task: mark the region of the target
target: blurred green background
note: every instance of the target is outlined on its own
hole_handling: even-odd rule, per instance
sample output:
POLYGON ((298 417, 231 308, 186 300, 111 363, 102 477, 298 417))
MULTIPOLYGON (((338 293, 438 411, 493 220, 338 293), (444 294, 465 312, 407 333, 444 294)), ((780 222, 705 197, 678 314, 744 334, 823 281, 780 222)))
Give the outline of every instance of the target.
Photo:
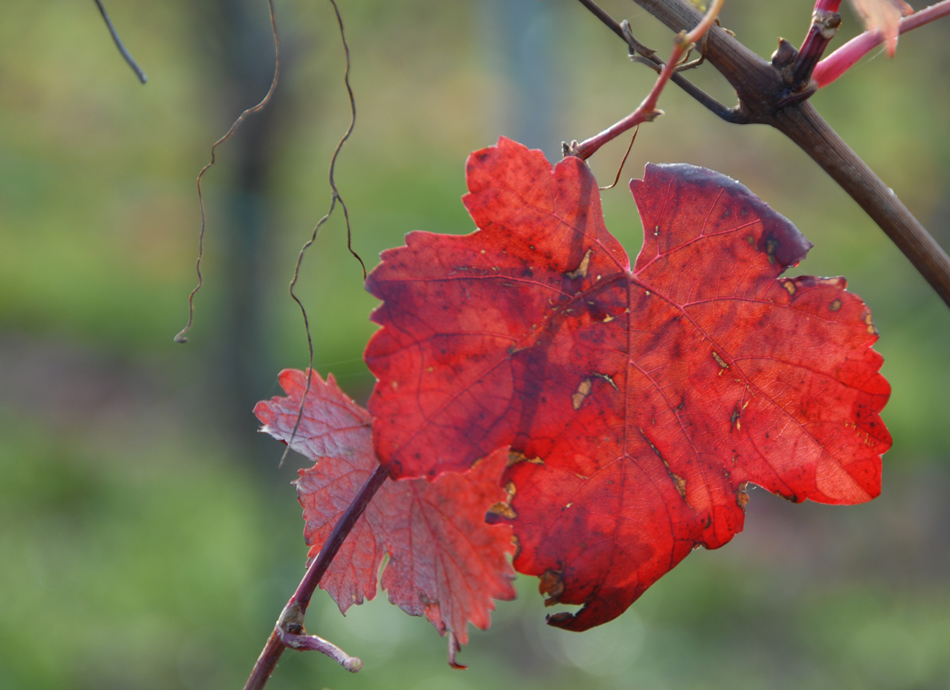
MULTIPOLYGON (((106 3, 124 41, 151 78, 143 88, 119 58, 92 1, 52 0, 6 4, 0 30, 0 689, 240 688, 277 616, 302 574, 306 550, 293 487, 299 457, 278 468, 282 446, 257 434, 252 403, 275 394, 278 369, 306 366, 306 343, 299 314, 285 292, 299 248, 330 202, 325 168, 348 119, 340 43, 330 3, 276 0, 283 47, 282 82, 270 107, 219 149, 219 163, 205 178, 208 219, 204 276, 189 345, 171 342, 186 320, 199 223, 194 177, 233 118, 265 93, 274 63, 265 0, 225 0, 106 3)), ((364 659, 366 669, 353 677, 317 654, 286 654, 269 688, 456 690, 491 688, 950 688, 950 313, 875 225, 800 152, 770 129, 724 125, 671 86, 660 102, 667 114, 641 130, 623 178, 641 174, 643 162, 695 162, 736 177, 793 221, 816 245, 800 272, 844 276, 873 309, 893 396, 883 416, 894 436, 881 499, 853 508, 790 504, 754 490, 745 533, 721 551, 695 553, 615 622, 581 635, 548 629, 535 580, 521 579, 519 601, 499 604, 491 631, 476 632, 461 658, 469 672, 446 667, 444 642, 423 619, 408 618, 380 597, 343 617, 322 592, 311 608, 307 627, 364 659)), ((465 156, 505 134, 556 156, 561 141, 588 137, 631 111, 652 85, 652 73, 627 61, 622 43, 570 0, 487 0, 468 2, 341 0, 353 56, 352 80, 359 111, 356 131, 340 159, 336 179, 352 214, 354 247, 370 266, 411 229, 463 233, 473 228, 460 202, 465 156)), ((816 106, 944 245, 950 247, 950 23, 905 35, 893 61, 878 55, 814 98, 816 106)), ((328 222, 304 262, 299 292, 309 309, 319 370, 334 373, 349 394, 364 403, 373 382, 361 361, 374 300, 363 292, 360 266, 347 254, 340 216, 328 222)), ((799 43, 810 17, 811 3, 727 0, 722 22, 761 55, 771 54, 779 34, 799 43)), ((635 255, 642 230, 624 184, 603 195, 607 224, 635 255)), ((627 0, 609 0, 603 5, 664 56, 671 34, 627 0)), ((627 141, 617 141, 590 161, 604 185, 613 178, 627 141)), ((730 88, 706 66, 690 76, 731 105, 730 88)), ((857 32, 856 19, 846 8, 844 38, 857 32)))

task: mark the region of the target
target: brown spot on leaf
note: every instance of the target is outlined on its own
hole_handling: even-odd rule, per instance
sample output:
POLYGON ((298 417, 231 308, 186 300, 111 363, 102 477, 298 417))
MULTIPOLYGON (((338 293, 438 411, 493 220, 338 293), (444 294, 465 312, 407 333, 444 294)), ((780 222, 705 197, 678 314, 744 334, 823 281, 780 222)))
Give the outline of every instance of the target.
POLYGON ((583 258, 578 268, 565 274, 569 279, 585 278, 588 274, 588 269, 592 253, 592 249, 588 249, 583 258))
POLYGON ((514 450, 510 450, 508 456, 507 467, 510 467, 516 464, 527 460, 526 456, 522 453, 514 450))
POLYGON ((775 254, 779 246, 779 242, 774 238, 769 237, 766 241, 766 252, 768 260, 770 264, 776 264, 775 254))
POLYGON ((872 317, 870 310, 866 310, 864 316, 864 321, 867 327, 868 333, 874 335, 878 335, 878 332, 873 322, 872 317))
POLYGON ((715 360, 719 366, 723 369, 728 369, 729 367, 728 363, 716 352, 712 350, 712 355, 715 360))
POLYGON ((738 487, 736 500, 739 507, 744 510, 746 505, 749 501, 749 496, 747 490, 748 482, 744 482, 738 487))
POLYGON ((578 410, 591 392, 592 388, 592 379, 586 377, 579 385, 575 393, 571 397, 573 409, 578 410))
POLYGON ((830 303, 829 308, 830 310, 834 312, 840 310, 840 309, 842 305, 841 301, 838 299, 836 299, 830 303))
POLYGON ((511 450, 508 455, 507 468, 521 462, 527 462, 531 464, 544 464, 544 462, 541 458, 535 457, 527 457, 522 453, 517 451, 511 450))
POLYGON ((517 513, 507 503, 499 502, 491 506, 488 511, 488 514, 503 517, 509 519, 513 519, 517 518, 517 513))
POLYGON ((794 281, 790 280, 786 280, 781 284, 786 290, 790 296, 794 296, 797 288, 794 281))
POLYGON ((670 476, 674 483, 674 487, 675 487, 677 491, 684 500, 686 499, 686 480, 673 472, 667 468, 670 476))
POLYGON ((686 483, 685 479, 673 472, 668 463, 650 439, 646 435, 642 428, 639 430, 642 437, 663 464, 672 480, 677 491, 684 500, 686 499, 686 483))
POLYGON ((546 597, 544 602, 545 606, 551 606, 559 603, 559 597, 565 590, 561 572, 548 569, 540 577, 539 588, 539 592, 546 597))
POLYGON ((734 430, 739 430, 741 427, 741 422, 740 417, 742 408, 737 403, 732 412, 730 417, 731 427, 734 430))

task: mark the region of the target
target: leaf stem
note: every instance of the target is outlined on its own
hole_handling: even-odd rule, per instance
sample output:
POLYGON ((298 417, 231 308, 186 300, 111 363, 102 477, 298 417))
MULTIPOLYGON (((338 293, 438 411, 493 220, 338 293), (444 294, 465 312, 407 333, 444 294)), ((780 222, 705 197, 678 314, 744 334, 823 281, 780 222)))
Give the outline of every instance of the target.
POLYGON ((838 12, 842 0, 816 0, 815 5, 814 12, 838 12))
MULTIPOLYGON (((660 74, 665 63, 655 55, 655 52, 636 40, 629 30, 629 26, 618 22, 592 0, 579 0, 579 2, 612 31, 628 43, 628 53, 631 59, 636 62, 641 62, 660 74)), ((695 100, 719 117, 727 122, 740 123, 744 121, 741 116, 735 109, 727 107, 684 77, 680 72, 674 72, 669 79, 682 89, 695 100)))
MULTIPOLYGON (((318 554, 311 562, 302 580, 281 614, 245 685, 243 690, 260 690, 267 682, 284 650, 289 646, 298 649, 302 648, 288 642, 300 642, 305 649, 317 649, 317 645, 300 640, 306 610, 317 586, 351 530, 373 497, 388 477, 388 473, 381 464, 367 480, 353 499, 339 520, 318 554)), ((336 647, 330 645, 354 665, 359 660, 348 656, 336 647)), ((349 671, 360 670, 347 667, 345 663, 341 662, 349 671)))
MULTIPOLYGON (((884 41, 883 33, 879 30, 865 32, 847 42, 818 64, 815 68, 812 76, 819 88, 826 86, 837 79, 861 59, 866 54, 884 41)), ((950 0, 942 1, 901 19, 898 32, 901 34, 932 22, 943 17, 950 15, 950 0)))
POLYGON ((656 82, 648 95, 633 113, 603 131, 579 144, 571 144, 564 152, 585 160, 606 143, 643 122, 650 122, 663 112, 656 109, 659 98, 665 86, 675 72, 679 62, 685 53, 695 45, 714 23, 724 0, 714 0, 700 22, 690 32, 680 32, 674 39, 674 47, 669 61, 664 65, 656 82))

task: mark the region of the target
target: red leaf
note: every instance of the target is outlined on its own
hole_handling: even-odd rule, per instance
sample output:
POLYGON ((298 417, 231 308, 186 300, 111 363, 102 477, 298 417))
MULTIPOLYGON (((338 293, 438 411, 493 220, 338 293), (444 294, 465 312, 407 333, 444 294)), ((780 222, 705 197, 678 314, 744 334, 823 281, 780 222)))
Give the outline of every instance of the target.
MULTIPOLYGON (((508 496, 498 483, 508 458, 507 448, 498 450, 463 474, 448 472, 432 483, 422 480, 387 481, 377 493, 336 556, 319 586, 327 590, 344 613, 350 605, 375 597, 379 569, 385 554, 390 556, 381 581, 392 602, 411 615, 425 615, 443 635, 451 630, 461 644, 467 644, 467 621, 483 629, 488 628, 494 599, 512 599, 516 595, 511 583, 514 573, 506 557, 514 551, 509 526, 486 524, 486 512, 498 503, 506 503, 508 496)), ((314 371, 304 411, 292 448, 318 462, 313 468, 299 471, 297 490, 306 523, 304 534, 312 557, 316 556, 338 519, 377 464, 372 448, 369 414, 341 391, 331 375, 324 383, 314 371)), ((307 379, 302 371, 284 370, 278 378, 288 397, 276 397, 255 406, 255 413, 264 425, 262 430, 285 442, 290 439, 307 379)))
POLYGON ((845 279, 778 278, 812 246, 791 224, 731 178, 688 165, 648 166, 643 180, 630 183, 648 233, 635 267, 603 224, 597 184, 584 162, 569 157, 552 169, 541 153, 504 139, 469 157, 467 207, 480 230, 464 237, 413 232, 404 247, 387 251, 366 284, 383 303, 372 316, 382 326, 369 343, 364 357, 379 380, 370 402, 377 454, 394 476, 420 476, 461 469, 498 447, 509 446, 528 461, 512 465, 514 527, 521 546, 515 568, 539 576, 551 603, 586 604, 577 615, 559 614, 550 623, 578 631, 614 618, 697 545, 716 549, 743 528, 746 481, 797 501, 852 503, 873 499, 880 491, 881 455, 891 440, 878 415, 889 397, 889 385, 878 373, 882 359, 871 347, 877 338, 868 308, 845 288, 845 279))

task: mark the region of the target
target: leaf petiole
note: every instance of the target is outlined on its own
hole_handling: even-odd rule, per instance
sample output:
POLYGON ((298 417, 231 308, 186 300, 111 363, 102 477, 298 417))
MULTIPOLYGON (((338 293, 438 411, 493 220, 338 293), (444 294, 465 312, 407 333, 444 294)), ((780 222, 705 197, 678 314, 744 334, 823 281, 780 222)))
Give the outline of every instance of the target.
MULTIPOLYGON (((336 656, 323 649, 318 649, 312 640, 301 640, 302 637, 316 637, 296 634, 303 629, 303 620, 314 591, 351 530, 381 486, 390 475, 380 464, 367 480, 348 506, 318 554, 311 562, 304 576, 284 610, 250 674, 243 690, 260 690, 267 682, 284 650, 289 647, 297 649, 317 649, 338 660, 336 656), (288 642, 299 642, 304 647, 298 647, 288 642)), ((362 665, 359 660, 349 656, 326 641, 322 640, 353 662, 359 662, 359 668, 349 668, 340 660, 341 665, 355 673, 362 665)))
POLYGON ((669 60, 663 67, 656 82, 648 95, 633 113, 596 135, 580 143, 573 143, 565 148, 565 153, 586 160, 602 146, 616 137, 643 122, 650 122, 663 112, 655 108, 666 84, 674 74, 681 59, 703 36, 713 25, 725 0, 716 0, 710 4, 709 9, 700 22, 689 32, 680 32, 674 39, 674 47, 669 60))

